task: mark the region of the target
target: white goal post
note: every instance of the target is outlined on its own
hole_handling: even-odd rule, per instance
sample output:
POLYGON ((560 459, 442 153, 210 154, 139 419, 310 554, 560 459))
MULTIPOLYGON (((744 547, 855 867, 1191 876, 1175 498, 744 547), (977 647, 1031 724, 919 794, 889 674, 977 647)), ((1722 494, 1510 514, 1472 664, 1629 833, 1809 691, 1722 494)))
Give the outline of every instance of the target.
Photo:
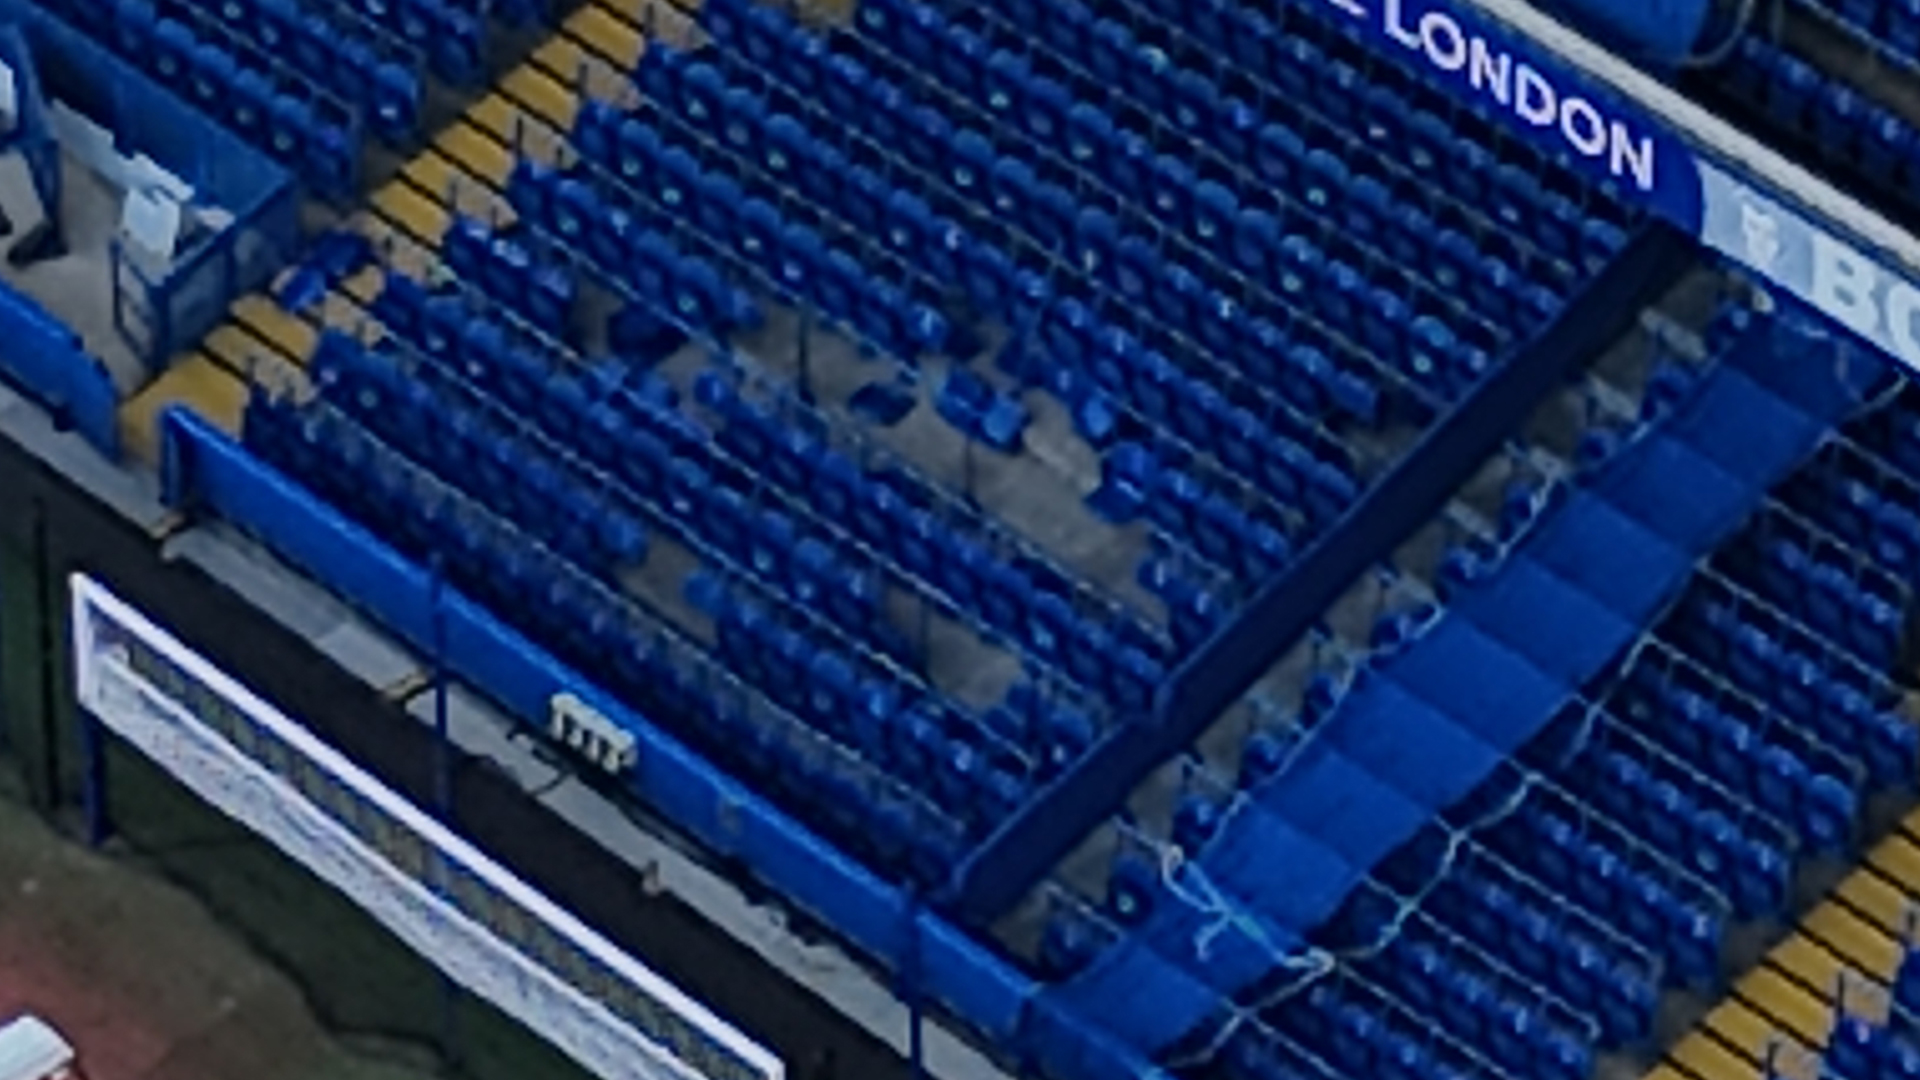
POLYGON ((784 1080, 784 1067, 775 1057, 313 736, 84 574, 71 577, 72 644, 79 706, 202 799, 272 843, 354 902, 452 980, 526 1026, 603 1080, 784 1080))

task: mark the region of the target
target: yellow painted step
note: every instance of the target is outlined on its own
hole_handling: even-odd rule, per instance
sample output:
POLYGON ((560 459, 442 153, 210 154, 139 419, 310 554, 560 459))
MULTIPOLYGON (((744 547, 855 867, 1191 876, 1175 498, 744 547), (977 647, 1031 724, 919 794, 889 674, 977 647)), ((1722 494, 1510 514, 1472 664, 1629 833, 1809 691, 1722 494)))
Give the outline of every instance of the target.
POLYGON ((240 378, 248 377, 258 361, 267 356, 280 355, 279 350, 254 335, 242 323, 231 321, 214 329, 201 343, 201 351, 217 364, 240 378))
POLYGON ((430 241, 437 247, 451 220, 447 208, 405 183, 393 183, 376 192, 371 202, 384 214, 403 225, 412 239, 422 242, 430 241))
MULTIPOLYGON (((502 80, 501 86, 515 102, 523 104, 535 117, 562 131, 571 131, 577 110, 578 100, 574 90, 557 82, 542 71, 529 65, 523 65, 502 80)), ((575 46, 573 55, 577 56, 578 50, 575 46)))
POLYGON ((1647 1074, 1650 1080, 1711 1080, 1756 1078, 1769 1041, 1784 1036, 1814 1050, 1827 1044, 1843 973, 1856 973, 1884 984, 1892 978, 1904 953, 1906 914, 1920 892, 1920 847, 1910 834, 1920 832, 1920 811, 1914 812, 1902 828, 1869 851, 1861 867, 1838 884, 1830 897, 1806 915, 1794 933, 1771 951, 1760 966, 1735 984, 1734 992, 1671 1049, 1667 1062, 1647 1074))
POLYGON ((503 188, 510 176, 514 163, 514 154, 510 147, 510 141, 496 141, 466 118, 454 122, 435 139, 434 148, 442 159, 492 183, 503 188))
POLYGON ((1823 1046, 1833 1023, 1837 988, 1846 965, 1837 957, 1798 932, 1776 947, 1759 967, 1736 982, 1734 992, 1764 1016, 1808 1046, 1823 1046))
MULTIPOLYGON (((564 23, 563 32, 591 45, 595 51, 605 56, 615 66, 630 73, 637 65, 644 48, 644 36, 635 23, 598 2, 582 7, 564 23)), ((662 28, 678 31, 679 25, 669 25, 669 20, 684 19, 664 13, 655 16, 662 28)))
POLYGON ((1920 848, 1909 834, 1920 834, 1920 812, 1906 819, 1901 831, 1879 844, 1869 853, 1867 861, 1889 878, 1906 887, 1910 893, 1920 894, 1920 848))
MULTIPOLYGON (((423 254, 438 249, 454 209, 508 222, 512 213, 498 193, 509 177, 518 149, 540 160, 554 161, 554 132, 537 123, 519 123, 519 106, 495 92, 477 103, 402 168, 403 177, 384 186, 368 200, 386 219, 366 222, 368 235, 393 246, 392 262, 415 273, 425 270, 423 254), (516 127, 525 132, 523 146, 515 148, 516 127)), ((227 430, 238 431, 250 374, 260 362, 305 364, 318 335, 309 318, 285 312, 263 293, 239 297, 229 310, 233 320, 209 333, 200 352, 183 359, 120 408, 120 423, 129 447, 150 460, 157 455, 157 416, 167 405, 184 402, 227 430)), ((534 65, 523 65, 503 81, 538 119, 565 132, 577 110, 576 84, 605 97, 621 94, 645 44, 636 19, 597 2, 580 8, 537 53, 541 65, 564 76, 565 82, 534 65)), ((384 271, 373 267, 356 275, 317 307, 321 325, 360 330, 370 340, 380 333, 363 311, 377 293, 384 271)), ((662 5, 661 23, 684 33, 685 17, 662 5)))
POLYGON ((203 353, 183 358, 119 408, 119 427, 124 446, 140 460, 157 467, 159 456, 158 417, 168 405, 184 404, 226 432, 238 434, 248 389, 241 380, 203 353))
POLYGON ((310 355, 316 342, 313 328, 300 318, 285 311, 264 294, 251 294, 236 301, 229 311, 237 321, 287 357, 303 364, 310 355))

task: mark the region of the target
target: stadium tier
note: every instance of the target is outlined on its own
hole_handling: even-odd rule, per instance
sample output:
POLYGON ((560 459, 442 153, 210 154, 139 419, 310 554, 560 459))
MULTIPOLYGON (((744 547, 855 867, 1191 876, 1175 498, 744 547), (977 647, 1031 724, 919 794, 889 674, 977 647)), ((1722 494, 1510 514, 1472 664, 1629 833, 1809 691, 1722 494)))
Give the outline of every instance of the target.
MULTIPOLYGON (((0 372, 195 522, 223 521, 560 746, 613 797, 642 805, 951 1020, 1010 1073, 1061 1079, 1797 1078, 1818 1050, 1836 1077, 1920 1076, 1907 906, 1920 888, 1915 581, 1920 572, 1920 387, 1894 359, 1667 221, 1648 194, 1676 190, 1667 148, 1616 95, 1583 92, 1472 5, 1386 4, 1375 34, 1359 0, 675 0, 1 0, 1 211, 46 226, 0 267, 0 372), (109 239, 78 225, 79 188, 104 188, 120 223, 109 239)), ((1920 7, 1799 0, 1734 17, 1725 47, 1661 71, 1679 89, 1898 223, 1920 222, 1913 96, 1920 7)))

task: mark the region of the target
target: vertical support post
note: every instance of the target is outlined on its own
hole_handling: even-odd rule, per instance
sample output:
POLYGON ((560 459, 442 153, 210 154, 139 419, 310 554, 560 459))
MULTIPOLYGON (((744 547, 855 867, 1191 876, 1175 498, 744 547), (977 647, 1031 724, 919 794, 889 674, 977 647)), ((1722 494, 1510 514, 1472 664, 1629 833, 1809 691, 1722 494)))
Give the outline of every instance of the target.
POLYGON ((908 1010, 909 1064, 911 1080, 925 1080, 922 994, 920 966, 922 904, 918 889, 909 889, 906 907, 907 918, 906 937, 900 964, 899 993, 908 1010))
POLYGON ((443 572, 438 554, 430 562, 430 610, 432 641, 430 672, 433 698, 435 743, 434 764, 434 809, 436 817, 444 823, 452 825, 452 791, 450 737, 448 727, 448 702, 446 668, 444 657, 446 648, 443 572))
MULTIPOLYGON (((430 673, 434 715, 433 811, 437 819, 451 829, 453 822, 450 734, 448 729, 444 576, 441 559, 437 551, 428 562, 431 638, 430 673)), ((443 970, 439 975, 441 1056, 446 1063, 457 1066, 461 1059, 458 1042, 457 1010, 459 989, 443 970)), ((436 861, 433 885, 437 892, 450 889, 450 883, 444 880, 445 863, 436 861)))
POLYGON ((82 802, 86 826, 87 842, 90 847, 98 848, 111 838, 113 830, 108 798, 108 772, 103 724, 89 712, 81 711, 77 713, 82 756, 82 802))

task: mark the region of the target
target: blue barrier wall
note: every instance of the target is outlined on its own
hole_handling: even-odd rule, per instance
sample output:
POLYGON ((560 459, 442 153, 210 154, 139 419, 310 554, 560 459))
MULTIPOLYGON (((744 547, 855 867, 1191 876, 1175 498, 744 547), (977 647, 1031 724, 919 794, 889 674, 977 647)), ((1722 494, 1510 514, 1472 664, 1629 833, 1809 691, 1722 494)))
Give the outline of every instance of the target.
POLYGON ((151 366, 167 360, 217 326, 234 296, 261 287, 292 254, 298 235, 298 203, 291 174, 113 53, 26 0, 0 0, 0 23, 17 23, 34 58, 43 94, 82 113, 112 133, 118 148, 128 156, 144 154, 193 186, 201 200, 232 214, 231 226, 183 245, 163 273, 145 274, 115 246, 113 275, 116 322, 134 352, 151 366))
MULTIPOLYGON (((761 799, 451 589, 441 589, 441 620, 447 670, 491 696, 521 720, 546 717, 552 695, 572 691, 636 736, 640 753, 630 784, 639 797, 718 852, 742 858, 765 882, 889 969, 914 971, 922 993, 1004 1045, 1016 1048, 1074 1080, 1160 1080, 1163 1074, 1078 1015, 1055 1004, 1036 1005, 1036 985, 897 888, 881 881, 761 799)), ((249 530, 278 555, 318 578, 417 649, 430 651, 434 643, 433 582, 427 573, 258 460, 204 419, 175 407, 161 416, 164 497, 170 506, 208 509, 249 530)))
POLYGON ((111 376, 101 362, 86 351, 78 335, 27 296, 0 285, 0 377, 47 408, 58 424, 71 425, 105 456, 119 458, 117 411, 119 397, 111 376))

